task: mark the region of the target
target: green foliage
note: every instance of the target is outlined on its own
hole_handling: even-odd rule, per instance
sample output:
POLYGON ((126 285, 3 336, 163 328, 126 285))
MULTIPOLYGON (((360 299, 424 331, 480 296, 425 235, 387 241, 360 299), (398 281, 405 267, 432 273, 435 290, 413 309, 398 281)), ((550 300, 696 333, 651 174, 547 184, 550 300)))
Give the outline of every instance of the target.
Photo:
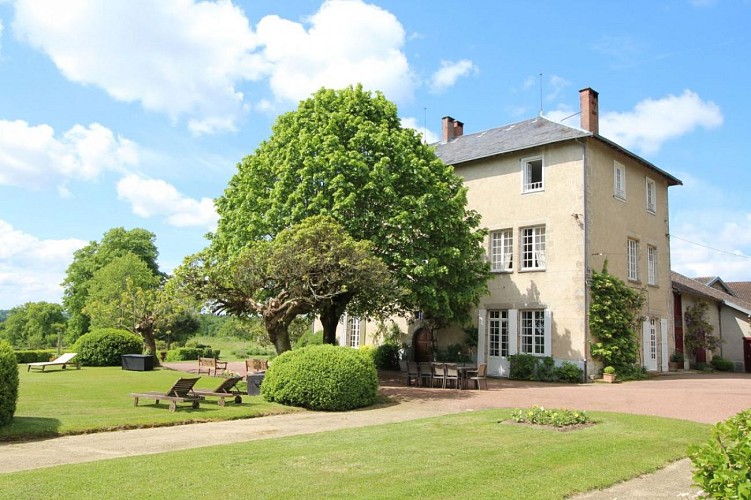
POLYGON ((399 355, 401 347, 397 342, 389 341, 377 346, 374 356, 374 361, 376 368, 384 370, 399 370, 399 355))
POLYGON ((323 345, 323 332, 319 330, 315 332, 307 332, 299 337, 299 339, 294 343, 295 348, 299 348, 304 347, 311 345, 323 345))
POLYGON ((612 366, 606 366, 605 368, 604 366, 603 373, 606 374, 615 374, 616 372, 615 368, 612 366))
POLYGON ((684 315, 684 319, 686 326, 684 334, 684 344, 686 348, 695 358, 698 351, 705 350, 712 351, 720 347, 722 340, 712 334, 714 329, 707 319, 708 305, 705 301, 700 301, 686 308, 684 315))
POLYGON ((719 371, 734 371, 734 365, 732 361, 723 358, 719 356, 715 356, 711 359, 710 363, 713 368, 719 371))
POLYGON ((573 363, 566 361, 563 362, 560 367, 556 367, 552 357, 541 357, 528 354, 509 355, 510 367, 509 379, 554 382, 568 382, 577 383, 582 382, 584 374, 582 369, 573 363))
POLYGON ((364 356, 368 358, 375 364, 376 347, 371 345, 360 345, 357 350, 364 356))
POLYGON ((436 348, 436 359, 446 362, 457 363, 467 363, 472 361, 472 355, 469 348, 466 344, 457 343, 449 345, 444 349, 436 348))
POLYGON ((66 319, 63 313, 62 307, 58 304, 43 302, 30 302, 10 310, 4 324, 4 338, 17 348, 37 349, 56 346, 58 341, 58 334, 63 332, 66 327, 66 319))
POLYGON ((219 358, 221 351, 212 349, 210 346, 201 346, 199 347, 183 347, 167 351, 165 361, 171 362, 178 361, 196 360, 200 357, 215 358, 219 358))
MULTIPOLYGON (((466 319, 470 308, 485 291, 489 273, 483 255, 479 214, 467 209, 466 188, 451 167, 441 163, 431 146, 424 144, 414 130, 402 127, 395 105, 378 92, 372 94, 359 86, 338 90, 321 89, 311 98, 301 102, 297 110, 280 116, 273 127, 273 134, 252 154, 243 159, 223 196, 216 200, 220 219, 211 244, 218 255, 237 255, 251 242, 266 240, 311 216, 326 215, 333 217, 354 240, 373 242, 375 255, 383 260, 396 281, 400 294, 384 295, 364 290, 372 311, 397 305, 403 312, 421 310, 447 323, 466 319)), ((341 296, 330 312, 334 323, 346 310, 346 296, 341 296)))
POLYGON ((645 302, 644 296, 640 291, 630 288, 620 279, 607 273, 607 260, 601 272, 593 271, 590 286, 591 300, 589 314, 589 321, 590 331, 597 341, 591 344, 590 348, 592 356, 600 360, 606 365, 613 365, 620 373, 622 368, 635 365, 639 362, 639 349, 638 324, 641 318, 639 314, 645 302))
POLYGON ((376 399, 378 384, 377 371, 371 359, 353 348, 328 345, 310 346, 286 352, 277 357, 266 373, 261 389, 262 394, 267 401, 317 410, 332 411, 343 411, 372 405, 376 399))
POLYGON ((55 357, 56 357, 56 351, 51 349, 45 350, 16 350, 15 352, 18 364, 37 362, 44 362, 49 361, 55 357))
POLYGON ((530 409, 514 409, 511 417, 514 422, 559 427, 564 427, 585 424, 592 422, 586 411, 581 411, 561 409, 548 409, 536 405, 530 409))
POLYGON ((715 425, 712 431, 712 437, 705 445, 690 447, 690 457, 695 468, 693 476, 694 480, 710 498, 729 499, 746 499, 751 498, 751 410, 746 410, 725 421, 715 425))
POLYGON ((16 411, 19 385, 19 379, 18 362, 15 354, 10 344, 0 340, 0 427, 10 423, 16 411))
POLYGON ((682 352, 678 351, 674 351, 671 355, 670 360, 672 362, 683 364, 684 362, 684 356, 682 352))
POLYGON ((110 328, 105 328, 90 332, 81 336, 72 348, 73 351, 78 353, 78 359, 82 365, 91 366, 121 366, 121 354, 141 354, 143 350, 143 342, 140 337, 127 331, 110 328))

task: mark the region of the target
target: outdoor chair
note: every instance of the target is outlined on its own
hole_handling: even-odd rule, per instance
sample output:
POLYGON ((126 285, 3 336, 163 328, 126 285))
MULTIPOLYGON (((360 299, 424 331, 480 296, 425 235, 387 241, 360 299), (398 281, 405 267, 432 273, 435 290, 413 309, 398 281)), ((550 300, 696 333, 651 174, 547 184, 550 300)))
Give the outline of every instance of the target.
POLYGON ((65 353, 60 356, 54 360, 46 362, 36 362, 28 363, 27 372, 33 368, 38 369, 43 372, 47 366, 62 366, 62 369, 66 369, 67 365, 72 365, 76 366, 76 369, 80 369, 80 364, 76 361, 71 360, 76 357, 78 353, 65 353))
POLYGON ((416 386, 420 386, 420 378, 418 365, 416 362, 412 362, 408 361, 407 364, 407 385, 411 385, 412 381, 414 381, 416 386))
POLYGON ((442 388, 445 388, 445 363, 432 363, 432 368, 431 387, 435 387, 435 382, 436 380, 440 381, 442 388))
POLYGON ((454 387, 458 389, 460 383, 459 372, 456 364, 446 363, 444 370, 444 387, 446 387, 449 383, 453 381, 454 387))
POLYGON ((268 360, 264 359, 259 359, 254 358, 245 360, 246 374, 259 372, 268 370, 268 360))
POLYGON ((193 389, 192 393, 198 396, 207 397, 219 397, 218 406, 225 406, 225 398, 234 398, 234 402, 238 404, 242 403, 242 395, 243 393, 236 388, 237 384, 244 377, 236 376, 224 380, 215 390, 193 389))
POLYGON ((467 374, 468 377, 467 380, 471 380, 475 382, 478 390, 481 388, 480 382, 483 381, 485 384, 485 388, 487 391, 487 380, 486 376, 487 368, 487 364, 483 363, 478 365, 477 370, 473 371, 468 371, 467 374))
POLYGON ((407 365, 407 361, 405 360, 399 360, 399 362, 400 380, 404 380, 405 385, 409 385, 409 379, 407 365))
POLYGON ((228 361, 220 361, 215 358, 198 357, 198 375, 205 371, 211 376, 213 370, 213 375, 217 377, 219 370, 223 371, 227 369, 228 361))
POLYGON ((175 412, 178 402, 190 402, 194 410, 200 407, 199 403, 203 396, 196 395, 193 391, 193 387, 199 378, 181 378, 165 393, 156 392, 132 393, 129 395, 134 398, 134 406, 138 406, 139 399, 154 399, 156 405, 161 400, 170 401, 169 410, 175 412))
POLYGON ((431 363, 427 362, 418 362, 418 369, 420 381, 420 386, 427 385, 432 385, 432 370, 431 363))

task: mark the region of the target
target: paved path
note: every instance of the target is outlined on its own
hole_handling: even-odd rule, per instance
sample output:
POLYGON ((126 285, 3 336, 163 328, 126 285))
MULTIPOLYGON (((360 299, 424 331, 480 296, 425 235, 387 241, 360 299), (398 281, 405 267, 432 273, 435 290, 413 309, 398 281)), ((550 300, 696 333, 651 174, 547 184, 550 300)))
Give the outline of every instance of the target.
MULTIPOLYGON (((8 472, 142 454, 149 454, 175 450, 364 426, 383 424, 485 408, 543 406, 623 412, 685 419, 706 423, 715 423, 751 406, 751 376, 740 374, 719 374, 705 375, 688 374, 661 377, 653 380, 612 385, 605 384, 563 385, 501 380, 490 380, 488 391, 465 391, 404 387, 394 377, 383 377, 381 390, 399 403, 344 413, 303 412, 243 420, 70 436, 34 442, 0 444, 0 472, 8 472)), ((656 473, 617 485, 609 489, 583 495, 576 498, 690 498, 696 496, 697 490, 691 488, 691 469, 689 460, 681 460, 656 473)))

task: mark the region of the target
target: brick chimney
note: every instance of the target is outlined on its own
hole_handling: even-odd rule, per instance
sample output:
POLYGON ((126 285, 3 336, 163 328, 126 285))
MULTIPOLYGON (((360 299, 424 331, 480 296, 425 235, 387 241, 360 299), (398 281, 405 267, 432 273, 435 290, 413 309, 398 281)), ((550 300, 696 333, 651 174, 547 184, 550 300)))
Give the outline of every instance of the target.
POLYGON ((580 92, 581 128, 590 131, 595 135, 599 135, 599 122, 598 99, 598 92, 588 87, 579 91, 580 92))
POLYGON ((463 123, 449 116, 442 117, 442 143, 446 143, 454 139, 463 135, 463 123))

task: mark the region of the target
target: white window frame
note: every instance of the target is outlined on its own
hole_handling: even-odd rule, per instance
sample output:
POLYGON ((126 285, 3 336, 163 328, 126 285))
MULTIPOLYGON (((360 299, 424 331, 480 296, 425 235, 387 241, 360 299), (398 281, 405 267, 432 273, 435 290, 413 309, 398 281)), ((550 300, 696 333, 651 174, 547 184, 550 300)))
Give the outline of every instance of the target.
POLYGON ((502 357, 507 358, 510 353, 510 345, 509 310, 488 310, 488 355, 492 357, 502 357))
POLYGON ((647 269, 648 270, 647 277, 647 283, 650 285, 657 285, 657 260, 658 256, 656 247, 652 245, 648 245, 647 260, 648 260, 647 269))
POLYGON ((614 163, 614 196, 617 198, 626 201, 626 172, 625 165, 624 165, 616 161, 614 163))
POLYGON ((552 318, 550 309, 519 310, 519 352, 523 354, 531 354, 537 356, 551 356, 552 328, 552 318))
POLYGON ((639 247, 639 241, 632 238, 627 238, 627 276, 630 281, 638 281, 639 279, 638 267, 639 247))
POLYGON ((520 230, 520 269, 525 271, 534 270, 546 270, 546 225, 540 225, 522 228, 520 230))
POLYGON ((491 267, 491 271, 496 272, 513 272, 513 229, 502 229, 504 230, 492 231, 490 234, 490 247, 489 251, 491 267))
POLYGON ((360 348, 361 336, 361 324, 359 318, 351 316, 347 318, 347 333, 348 343, 349 347, 356 348, 360 348))
POLYGON ((646 208, 649 213, 656 214, 656 208, 657 202, 656 198, 657 196, 656 189, 656 184, 654 180, 648 177, 646 179, 646 208))
POLYGON ((521 160, 522 180, 522 193, 540 192, 544 190, 544 164, 542 155, 533 157, 524 158, 521 160), (532 182, 532 174, 530 164, 534 162, 539 162, 540 166, 540 180, 536 182, 532 182))

